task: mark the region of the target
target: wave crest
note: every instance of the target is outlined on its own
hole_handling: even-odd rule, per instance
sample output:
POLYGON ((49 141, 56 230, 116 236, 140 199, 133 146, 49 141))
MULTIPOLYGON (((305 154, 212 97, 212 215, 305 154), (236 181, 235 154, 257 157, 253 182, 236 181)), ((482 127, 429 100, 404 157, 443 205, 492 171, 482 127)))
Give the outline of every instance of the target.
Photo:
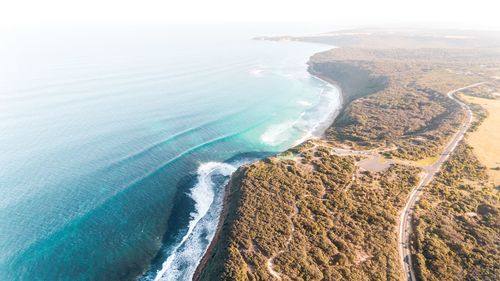
POLYGON ((191 190, 189 194, 195 203, 195 211, 190 214, 192 219, 189 223, 188 230, 182 239, 173 250, 172 253, 163 264, 161 269, 156 273, 155 281, 178 280, 187 280, 191 278, 199 261, 208 247, 208 243, 213 237, 215 233, 217 224, 217 219, 222 207, 222 192, 215 192, 217 183, 213 181, 213 176, 227 177, 222 186, 226 184, 230 175, 236 170, 237 166, 225 163, 217 162, 208 162, 200 165, 197 170, 197 183, 191 190))
POLYGON ((342 103, 341 96, 338 88, 326 83, 317 96, 317 102, 313 103, 308 101, 302 100, 297 101, 297 104, 307 108, 294 120, 286 120, 281 123, 269 126, 259 138, 263 144, 275 147, 285 144, 292 139, 297 139, 294 145, 299 144, 308 139, 321 136, 332 122, 338 113, 342 103))

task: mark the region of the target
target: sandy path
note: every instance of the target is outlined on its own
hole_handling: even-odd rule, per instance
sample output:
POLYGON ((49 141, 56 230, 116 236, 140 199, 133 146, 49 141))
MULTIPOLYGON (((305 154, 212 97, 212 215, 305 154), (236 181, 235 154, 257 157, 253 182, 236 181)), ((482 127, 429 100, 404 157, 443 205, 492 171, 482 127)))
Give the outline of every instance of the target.
POLYGON ((299 208, 295 207, 295 211, 289 218, 291 225, 292 230, 289 237, 287 239, 284 249, 279 251, 274 255, 269 258, 266 264, 268 272, 275 278, 279 280, 282 280, 281 274, 277 272, 273 269, 274 263, 274 259, 279 255, 283 253, 290 243, 293 237, 293 232, 294 234, 295 229, 292 218, 298 213, 298 209, 299 208))

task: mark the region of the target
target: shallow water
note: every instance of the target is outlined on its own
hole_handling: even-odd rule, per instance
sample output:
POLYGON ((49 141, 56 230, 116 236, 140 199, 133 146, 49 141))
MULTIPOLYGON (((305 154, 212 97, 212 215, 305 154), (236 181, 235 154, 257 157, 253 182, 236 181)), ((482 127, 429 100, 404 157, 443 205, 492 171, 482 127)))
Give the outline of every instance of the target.
POLYGON ((289 147, 312 133, 340 104, 339 91, 308 75, 305 64, 311 55, 328 47, 302 43, 253 41, 251 32, 189 28, 169 28, 96 27, 34 30, 3 34, 4 42, 0 51, 0 280, 123 280, 139 278, 146 280, 188 280, 214 234, 221 206, 223 185, 237 166, 289 147))

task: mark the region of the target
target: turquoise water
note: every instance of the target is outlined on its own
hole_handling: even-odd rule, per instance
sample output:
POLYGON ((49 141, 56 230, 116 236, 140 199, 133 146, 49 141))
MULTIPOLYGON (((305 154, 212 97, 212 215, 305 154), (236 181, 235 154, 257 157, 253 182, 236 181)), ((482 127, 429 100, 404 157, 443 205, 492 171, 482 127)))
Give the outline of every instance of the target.
POLYGON ((332 114, 340 105, 338 90, 308 75, 305 64, 311 54, 327 48, 319 45, 301 43, 252 41, 251 36, 266 34, 264 29, 256 33, 233 30, 217 30, 193 28, 168 28, 96 27, 88 28, 34 30, 3 34, 4 41, 0 50, 0 280, 188 280, 213 236, 221 206, 222 189, 230 174, 240 165, 286 148, 317 133, 332 118, 332 114))

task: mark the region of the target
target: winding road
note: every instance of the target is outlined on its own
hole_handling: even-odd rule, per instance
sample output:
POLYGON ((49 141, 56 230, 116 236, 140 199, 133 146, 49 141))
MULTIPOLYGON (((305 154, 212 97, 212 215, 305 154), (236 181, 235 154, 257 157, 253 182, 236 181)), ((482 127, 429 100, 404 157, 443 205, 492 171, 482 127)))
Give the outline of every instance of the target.
POLYGON ((404 208, 401 213, 398 234, 399 242, 399 252, 405 275, 403 280, 416 281, 415 274, 412 265, 410 238, 411 230, 411 224, 410 222, 414 207, 425 187, 439 170, 442 165, 453 151, 470 126, 473 118, 472 113, 469 107, 458 99, 454 97, 454 94, 462 90, 478 86, 486 82, 480 82, 448 92, 448 97, 452 99, 465 109, 467 115, 467 119, 465 123, 453 137, 449 144, 445 148, 436 162, 426 168, 424 174, 419 183, 411 192, 404 208))

